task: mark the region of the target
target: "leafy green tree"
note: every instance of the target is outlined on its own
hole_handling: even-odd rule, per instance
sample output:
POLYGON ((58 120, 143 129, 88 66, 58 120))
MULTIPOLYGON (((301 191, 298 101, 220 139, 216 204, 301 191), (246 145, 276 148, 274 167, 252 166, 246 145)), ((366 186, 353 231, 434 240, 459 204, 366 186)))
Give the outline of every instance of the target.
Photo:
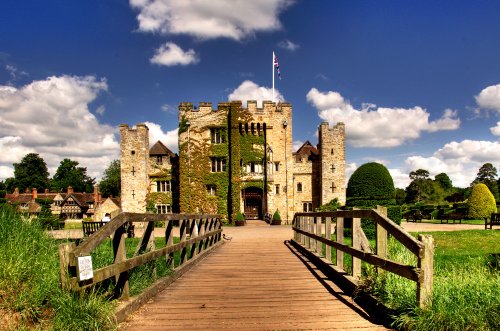
POLYGON ((329 202, 317 208, 316 211, 320 212, 329 211, 336 211, 340 206, 341 208, 341 204, 339 203, 337 198, 336 198, 334 199, 333 199, 329 202))
POLYGON ((429 171, 422 169, 418 169, 418 170, 410 172, 409 176, 412 181, 406 189, 406 197, 405 201, 408 203, 412 203, 421 202, 425 200, 426 193, 432 193, 432 180, 429 179, 429 171))
POLYGON ((405 198, 406 198, 406 194, 405 190, 400 188, 396 188, 396 191, 395 196, 397 204, 400 205, 404 204, 405 198))
POLYGON ((120 160, 113 160, 104 172, 103 178, 99 184, 99 188, 101 193, 103 197, 107 197, 111 196, 116 197, 120 196, 121 190, 121 177, 120 160))
POLYGON ((7 192, 6 190, 6 186, 4 182, 5 181, 0 181, 0 198, 4 198, 7 192))
POLYGON ((37 188, 39 191, 49 187, 49 175, 46 163, 37 153, 30 153, 25 155, 19 163, 14 163, 14 181, 9 182, 9 186, 18 187, 21 193, 27 189, 37 188))
POLYGON ((471 186, 480 183, 487 185, 490 191, 497 200, 499 199, 499 191, 497 179, 497 169, 490 163, 484 163, 479 170, 475 179, 471 184, 471 186))
POLYGON ((75 192, 87 192, 89 193, 93 191, 93 187, 95 183, 95 179, 88 176, 87 173, 87 169, 84 167, 79 167, 79 162, 67 159, 62 160, 52 179, 51 184, 51 188, 56 191, 61 191, 65 190, 69 186, 73 187, 75 192))
POLYGON ((348 182, 347 190, 346 194, 348 198, 366 198, 389 199, 395 199, 395 189, 392 177, 386 167, 381 164, 374 162, 361 165, 351 176, 348 182))
POLYGON ((429 178, 429 172, 426 170, 422 169, 418 169, 418 170, 410 172, 409 177, 413 180, 424 180, 429 178))
POLYGON ((445 173, 441 173, 435 176, 435 181, 439 183, 443 189, 448 190, 452 188, 453 187, 452 182, 448 175, 445 173))
POLYGON ((468 217, 475 219, 481 219, 485 217, 490 217, 491 213, 495 213, 497 210, 495 199, 493 195, 485 184, 480 183, 473 186, 471 193, 468 199, 468 217))

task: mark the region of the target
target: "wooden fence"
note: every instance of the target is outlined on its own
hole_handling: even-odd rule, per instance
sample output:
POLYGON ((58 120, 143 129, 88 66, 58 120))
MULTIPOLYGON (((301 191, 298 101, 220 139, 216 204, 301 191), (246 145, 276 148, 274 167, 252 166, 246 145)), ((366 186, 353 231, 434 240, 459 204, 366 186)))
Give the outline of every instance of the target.
POLYGON ((78 246, 74 243, 61 244, 59 248, 60 266, 60 276, 62 287, 76 292, 110 279, 115 281, 114 298, 129 298, 129 270, 160 258, 165 257, 168 266, 173 272, 170 279, 177 278, 201 257, 222 243, 222 228, 220 215, 174 214, 155 214, 121 213, 82 242, 78 246), (90 270, 83 270, 89 266, 84 264, 86 259, 78 259, 89 255, 104 241, 112 235, 112 242, 114 258, 112 264, 95 270, 90 266, 90 270), (126 236, 126 227, 134 223, 137 235, 138 223, 142 223, 144 232, 138 243, 132 258, 127 257, 125 244, 126 236), (165 246, 156 250, 154 236, 155 222, 165 222, 165 246), (179 224, 180 242, 174 245, 174 223, 179 224), (174 252, 180 252, 180 265, 174 266, 174 252), (87 279, 83 275, 90 273, 92 277, 87 279))
POLYGON ((296 213, 293 222, 294 237, 293 241, 295 245, 317 256, 323 264, 334 269, 342 275, 343 279, 355 288, 361 275, 361 261, 371 264, 380 271, 385 270, 416 282, 417 286, 417 304, 422 308, 428 307, 431 303, 432 294, 434 245, 432 235, 419 235, 417 240, 388 218, 386 209, 381 207, 371 210, 360 210, 308 213, 296 213), (392 236, 417 257, 417 266, 402 264, 387 258, 387 244, 388 234, 392 236), (361 219, 368 219, 376 223, 376 246, 374 253, 361 227, 361 219), (352 220, 352 246, 344 244, 344 222, 347 218, 352 220), (344 269, 344 252, 352 256, 352 274, 347 274, 344 269), (332 249, 336 250, 336 261, 331 261, 332 249), (334 234, 337 240, 331 240, 334 234), (323 243, 326 249, 323 255, 323 243))

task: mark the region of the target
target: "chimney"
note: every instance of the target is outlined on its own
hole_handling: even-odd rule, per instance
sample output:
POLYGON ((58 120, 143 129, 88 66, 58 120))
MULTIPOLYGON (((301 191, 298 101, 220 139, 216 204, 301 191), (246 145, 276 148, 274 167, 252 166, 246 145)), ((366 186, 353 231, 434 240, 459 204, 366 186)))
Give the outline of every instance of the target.
POLYGON ((14 194, 15 197, 18 197, 19 195, 19 189, 20 188, 16 187, 13 194, 14 194))
POLYGON ((95 186, 94 187, 94 193, 93 191, 94 199, 94 206, 97 206, 98 205, 100 201, 100 198, 99 189, 97 185, 95 186))
POLYGON ((33 188, 32 191, 32 199, 37 199, 37 188, 33 188))
POLYGON ((72 186, 68 186, 67 191, 68 194, 73 194, 74 193, 73 188, 72 186))

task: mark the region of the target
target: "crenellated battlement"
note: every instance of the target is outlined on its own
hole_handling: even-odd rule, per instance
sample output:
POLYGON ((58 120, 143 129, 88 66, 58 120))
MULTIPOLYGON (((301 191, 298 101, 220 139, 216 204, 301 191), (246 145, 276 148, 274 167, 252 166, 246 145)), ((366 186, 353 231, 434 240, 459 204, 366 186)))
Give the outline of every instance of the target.
POLYGON ((213 108, 212 102, 199 102, 197 106, 190 102, 181 102, 179 106, 179 112, 182 113, 192 112, 201 113, 209 113, 224 110, 231 106, 238 106, 243 108, 247 110, 252 113, 261 114, 272 113, 276 112, 279 113, 286 112, 290 112, 292 108, 291 103, 285 102, 275 102, 267 100, 262 102, 262 108, 257 107, 257 100, 248 100, 246 109, 241 106, 243 101, 237 100, 229 102, 218 102, 217 108, 213 108))

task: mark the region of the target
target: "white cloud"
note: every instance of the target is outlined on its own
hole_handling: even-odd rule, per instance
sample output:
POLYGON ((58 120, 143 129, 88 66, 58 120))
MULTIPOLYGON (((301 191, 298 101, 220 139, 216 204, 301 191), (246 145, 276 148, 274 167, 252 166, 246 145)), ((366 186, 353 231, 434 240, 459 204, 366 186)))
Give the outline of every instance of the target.
POLYGON ((43 80, 39 80, 18 88, 10 86, 0 86, 0 156, 1 179, 10 174, 7 169, 12 169, 13 162, 19 162, 24 155, 31 152, 38 153, 47 163, 50 173, 54 173, 62 159, 69 158, 79 162, 81 166, 86 167, 88 175, 92 177, 100 177, 103 171, 112 160, 118 158, 119 150, 119 144, 115 137, 116 129, 107 125, 100 124, 90 111, 88 105, 97 98, 98 93, 107 90, 108 86, 105 79, 99 80, 92 76, 81 77, 73 76, 53 76, 43 80))
MULTIPOLYGON (((241 100, 244 106, 248 100, 257 100, 258 104, 263 101, 272 100, 272 88, 262 87, 249 80, 245 80, 232 92, 228 96, 228 100, 241 100)), ((275 102, 284 101, 284 98, 279 91, 275 89, 275 102)))
POLYGON ((105 112, 105 106, 102 105, 100 106, 96 109, 96 113, 100 115, 103 115, 105 112))
POLYGON ((292 145, 292 149, 295 153, 304 143, 304 142, 299 140, 294 140, 296 141, 293 141, 292 145))
POLYGON ((162 130, 161 125, 155 123, 149 122, 145 122, 145 123, 149 129, 149 139, 151 146, 158 141, 160 141, 173 152, 176 153, 178 150, 178 129, 173 130, 165 132, 162 130))
POLYGON ((455 111, 447 109, 441 118, 435 121, 429 121, 429 113, 424 109, 418 106, 411 108, 390 108, 378 107, 372 104, 364 104, 360 110, 356 109, 337 92, 331 91, 324 93, 312 88, 307 95, 308 102, 318 109, 318 116, 332 125, 338 122, 346 122, 346 138, 348 143, 355 147, 393 147, 401 145, 408 141, 419 137, 422 131, 433 132, 443 130, 453 130, 459 128, 460 122, 455 111))
POLYGON ((195 64, 199 62, 199 60, 193 48, 187 51, 182 50, 179 46, 171 42, 167 42, 155 51, 155 55, 150 59, 150 62, 155 64, 167 66, 184 65, 195 64))
POLYGON ((431 177, 443 172, 447 174, 452 180, 454 186, 461 187, 468 187, 470 183, 474 180, 480 167, 485 163, 500 164, 500 142, 484 141, 464 140, 460 142, 451 142, 446 144, 435 152, 430 157, 416 156, 412 156, 406 159, 406 171, 409 172, 419 169, 424 169, 429 171, 431 177))
POLYGON ((300 46, 297 44, 296 44, 289 40, 283 40, 278 43, 278 47, 291 51, 293 51, 297 50, 300 46))
POLYGON ((500 136, 500 122, 497 122, 497 125, 494 127, 490 128, 490 130, 493 135, 500 136))
POLYGON ((244 0, 213 0, 209 1, 199 0, 130 0, 130 5, 139 11, 137 18, 139 25, 138 30, 142 32, 169 34, 181 34, 193 36, 202 39, 210 39, 222 37, 237 40, 250 36, 259 31, 273 31, 281 28, 281 24, 278 18, 279 13, 292 4, 292 0, 256 0, 252 1, 244 0))
POLYGON ((475 96, 476 102, 479 107, 485 109, 496 110, 494 111, 500 112, 500 84, 496 84, 498 85, 489 86, 483 89, 479 94, 480 95, 475 96))

